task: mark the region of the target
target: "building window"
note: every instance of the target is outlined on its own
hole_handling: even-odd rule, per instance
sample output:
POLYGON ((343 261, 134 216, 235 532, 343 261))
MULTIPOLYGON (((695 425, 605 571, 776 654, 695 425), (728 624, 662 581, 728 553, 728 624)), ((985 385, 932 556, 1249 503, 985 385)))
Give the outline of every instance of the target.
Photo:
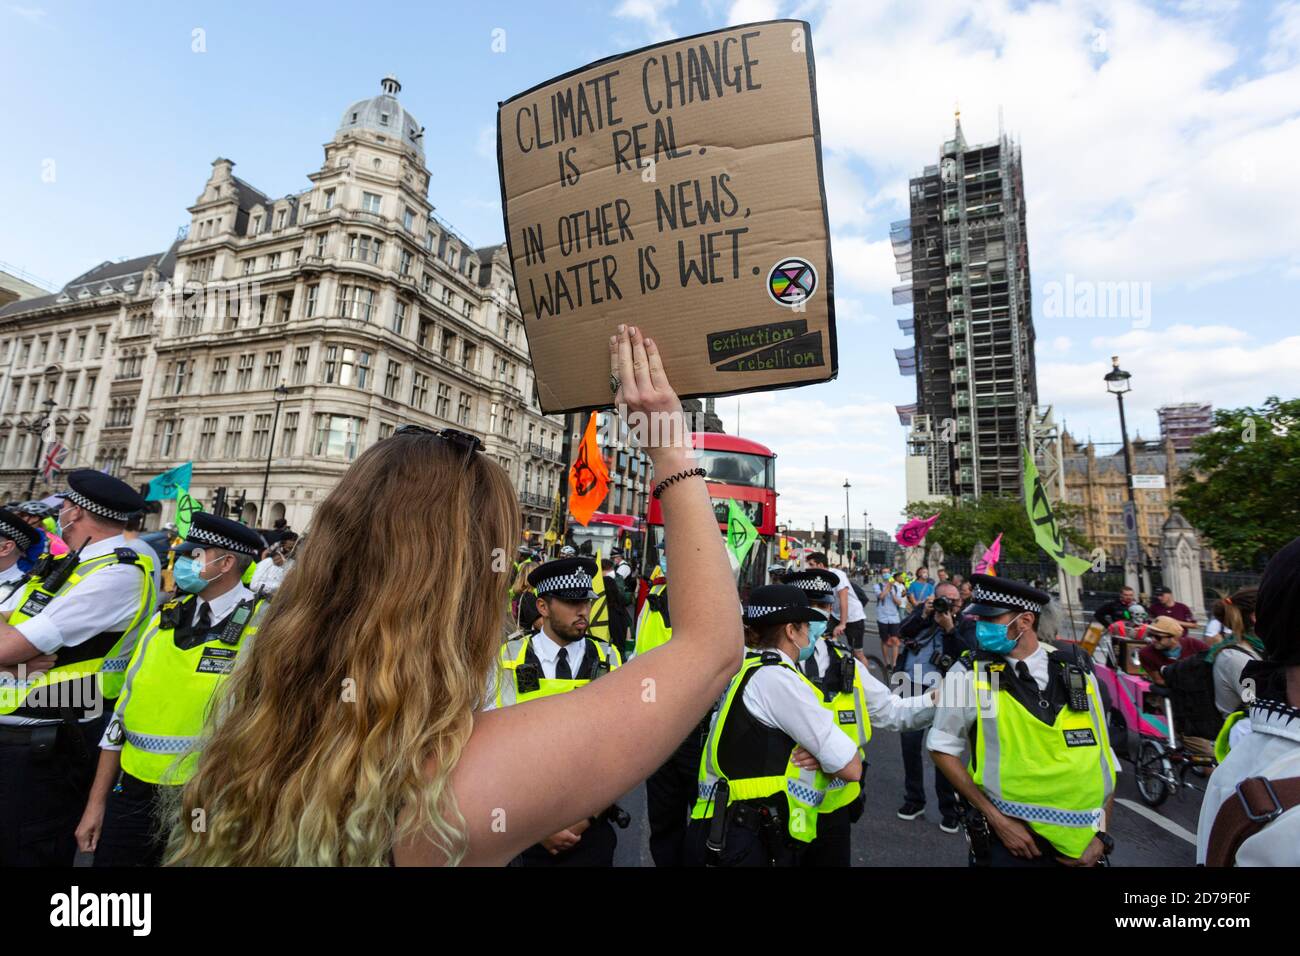
POLYGON ((86 333, 79 333, 77 339, 77 347, 76 360, 80 361, 80 360, 84 359, 86 346, 88 337, 86 333))
POLYGON ((282 351, 277 350, 265 353, 261 384, 263 388, 274 388, 279 378, 282 351))
POLYGON ((47 353, 48 343, 46 339, 42 338, 37 341, 38 348, 37 353, 37 359, 36 364, 41 365, 45 364, 47 353))
POLYGON ((93 373, 88 375, 86 392, 83 398, 82 406, 85 407, 90 405, 93 401, 97 383, 97 374, 93 373))
POLYGON ((412 254, 406 250, 402 250, 400 258, 399 271, 401 275, 406 276, 410 275, 413 258, 412 254))
POLYGON ((380 214, 381 210, 381 195, 363 191, 362 204, 362 209, 367 212, 375 214, 380 214))
POLYGON ((64 409, 73 407, 75 394, 76 380, 76 376, 71 376, 66 380, 63 405, 64 409))
POLYGON ((281 252, 274 252, 269 255, 268 270, 272 271, 280 269, 281 264, 281 252))
POLYGON ((292 384, 299 385, 305 384, 306 380, 309 361, 310 347, 296 347, 294 358, 292 374, 292 384))
POLYGON ((513 409, 505 408, 503 418, 503 426, 502 435, 508 439, 512 436, 514 429, 514 413, 513 409))
POLYGON ((277 322, 282 324, 289 322, 292 304, 292 298, 287 291, 280 293, 277 297, 279 308, 277 322))
POLYGON ((319 290, 319 284, 314 284, 307 287, 306 308, 306 317, 313 317, 316 313, 319 290))
POLYGON ((177 395, 183 395, 188 377, 190 364, 186 359, 177 360, 173 384, 172 394, 177 395))
POLYGON ((353 233, 349 235, 349 258, 362 261, 378 264, 380 259, 383 244, 382 240, 364 234, 353 233))
POLYGON ((372 319, 374 296, 374 291, 360 286, 345 286, 340 286, 340 314, 346 318, 356 318, 368 322, 372 319))
POLYGON ((423 349, 428 349, 430 345, 433 328, 433 323, 429 320, 421 318, 419 322, 419 328, 417 342, 418 346, 423 349))
POLYGON ((457 420, 460 424, 469 426, 471 417, 473 404, 472 396, 462 391, 459 396, 457 416, 457 420))
POLYGON ((450 405, 450 386, 446 384, 439 384, 437 387, 437 393, 435 405, 435 415, 440 418, 445 419, 449 419, 450 405))
POLYGON ((412 406, 420 409, 424 409, 426 404, 428 395, 429 377, 417 371, 413 371, 412 386, 410 402, 412 406))
POLYGON ((266 457, 269 450, 269 444, 272 415, 268 413, 255 415, 253 424, 250 456, 260 459, 266 457))
POLYGON ((211 458, 214 448, 218 425, 218 417, 209 417, 203 419, 200 433, 197 456, 200 460, 211 458))
POLYGON ((229 365, 229 357, 220 357, 213 360, 210 390, 215 393, 219 393, 224 391, 229 365))
POLYGON ((472 304, 468 299, 462 301, 462 312, 465 317, 470 317, 472 310, 472 304))
POLYGON ((396 398, 400 385, 402 367, 401 364, 390 359, 388 360, 384 388, 384 396, 391 399, 396 398))
POLYGON ((229 416, 227 423, 224 448, 224 457, 228 459, 234 459, 239 457, 242 444, 242 433, 244 421, 244 416, 229 416))
POLYGON ((280 453, 281 457, 289 457, 293 455, 298 427, 299 412, 288 412, 285 417, 280 453))
POLYGON ((392 323, 392 329, 397 335, 402 335, 405 327, 408 310, 408 304, 400 301, 395 304, 395 308, 392 323))
POLYGON ((98 358, 102 357, 106 348, 107 338, 107 330, 102 330, 98 332, 95 350, 93 357, 98 358))
POLYGON ((360 418, 325 414, 317 414, 316 419, 315 439, 313 445, 313 454, 318 457, 334 458, 350 461, 356 457, 363 422, 360 418))
POLYGON ((367 351, 336 345, 328 345, 325 350, 324 371, 324 383, 358 387, 363 390, 367 387, 371 353, 367 351))
POLYGON ((404 211, 403 222, 404 228, 409 232, 414 232, 415 214, 408 206, 404 211))
POLYGON ((251 389, 256 356, 252 353, 247 353, 240 356, 236 380, 236 390, 241 392, 251 389))
POLYGON ((327 211, 333 208, 335 199, 335 189, 327 189, 324 194, 324 207, 327 211))
POLYGON ((446 360, 451 361, 454 349, 456 339, 456 335, 448 329, 444 329, 441 344, 441 355, 446 360))
POLYGON ((255 265, 256 257, 248 257, 241 260, 241 275, 248 276, 253 273, 255 265))
POLYGON ((475 366, 476 351, 476 347, 473 343, 465 342, 463 344, 461 360, 464 368, 472 370, 475 366))
POLYGON ((261 232, 261 226, 262 220, 260 216, 256 216, 252 218, 251 225, 249 232, 250 235, 255 235, 261 232))
POLYGON ((276 219, 275 229, 279 230, 284 228, 286 221, 287 211, 282 209, 277 212, 276 219))
POLYGON ((178 423, 177 419, 162 419, 156 423, 153 447, 153 458, 171 458, 177 443, 178 423))
POLYGON ((422 290, 426 296, 432 296, 433 282, 432 274, 426 272, 423 276, 422 283, 422 290))
POLYGON ((315 252, 315 256, 319 258, 324 258, 326 252, 327 234, 322 233, 316 236, 315 252))

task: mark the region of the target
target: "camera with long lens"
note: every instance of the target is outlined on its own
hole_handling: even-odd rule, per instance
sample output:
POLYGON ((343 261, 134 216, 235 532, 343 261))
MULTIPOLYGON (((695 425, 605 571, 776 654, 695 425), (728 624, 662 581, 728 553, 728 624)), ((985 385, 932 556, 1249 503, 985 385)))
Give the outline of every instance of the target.
POLYGON ((951 614, 954 610, 951 600, 945 597, 935 596, 932 603, 933 614, 937 615, 942 613, 951 614))

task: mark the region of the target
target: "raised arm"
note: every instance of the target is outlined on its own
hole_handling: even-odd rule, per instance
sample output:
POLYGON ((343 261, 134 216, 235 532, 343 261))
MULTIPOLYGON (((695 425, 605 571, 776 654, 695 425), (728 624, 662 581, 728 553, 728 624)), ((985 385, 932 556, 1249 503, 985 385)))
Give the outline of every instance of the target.
MULTIPOLYGON (((674 585, 669 594, 673 641, 576 691, 481 714, 451 781, 469 836, 467 864, 503 864, 526 847, 581 818, 603 810, 658 768, 706 713, 740 663, 743 651, 739 599, 704 481, 690 477, 666 487, 661 498, 666 534, 672 541, 674 585)), ((621 329, 610 341, 611 369, 622 384, 614 401, 629 412, 627 425, 648 449, 657 481, 696 466, 679 401, 665 375, 656 346, 634 329, 621 329)), ((398 852, 401 861, 428 862, 428 851, 409 846, 398 852)))

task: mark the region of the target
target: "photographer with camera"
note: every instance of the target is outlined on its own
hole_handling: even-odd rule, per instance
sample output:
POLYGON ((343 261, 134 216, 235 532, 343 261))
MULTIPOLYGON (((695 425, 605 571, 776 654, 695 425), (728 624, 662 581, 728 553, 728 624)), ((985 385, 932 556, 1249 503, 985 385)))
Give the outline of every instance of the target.
MULTIPOLYGON (((945 581, 904 620, 898 630, 904 647, 898 661, 897 673, 905 675, 910 686, 903 688, 903 694, 914 695, 939 685, 947 671, 964 650, 974 647, 973 621, 963 621, 961 616, 962 600, 958 587, 945 581)), ((905 777, 905 800, 897 815, 900 819, 914 820, 924 816, 925 802, 923 755, 924 731, 907 731, 900 735, 905 777)), ((935 772, 935 787, 941 818, 940 828, 947 833, 959 833, 957 794, 951 783, 941 773, 935 772)))

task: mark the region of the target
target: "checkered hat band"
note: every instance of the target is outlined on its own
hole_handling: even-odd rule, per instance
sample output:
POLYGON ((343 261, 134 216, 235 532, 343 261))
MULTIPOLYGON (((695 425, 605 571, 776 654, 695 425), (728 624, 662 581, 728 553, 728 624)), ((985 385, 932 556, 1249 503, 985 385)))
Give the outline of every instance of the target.
POLYGON ((786 608, 775 606, 747 606, 745 609, 745 616, 751 618, 758 618, 781 610, 785 610, 786 608))
POLYGON ((130 513, 117 511, 108 507, 93 501, 76 491, 70 490, 64 494, 65 499, 89 512, 112 520, 124 522, 128 520, 130 513))
POLYGON ((566 591, 591 590, 592 578, 584 573, 575 573, 546 579, 537 584, 536 592, 540 595, 556 591, 566 591))
POLYGON ((1041 612, 1042 608, 1040 604, 1029 599, 1001 592, 986 589, 982 586, 977 586, 973 589, 972 598, 972 603, 986 603, 1010 605, 1034 612, 1041 612))
POLYGON ((24 525, 21 529, 16 526, 2 520, 0 520, 0 535, 11 540, 20 545, 24 542, 31 542, 33 539, 33 531, 24 525))
POLYGON ((186 537, 186 541, 205 546, 211 546, 241 554, 254 555, 258 552, 249 545, 235 540, 215 532, 205 530, 200 528, 192 527, 186 537))
POLYGON ((809 592, 828 593, 832 593, 834 589, 828 582, 820 578, 805 579, 790 581, 788 583, 809 592))

